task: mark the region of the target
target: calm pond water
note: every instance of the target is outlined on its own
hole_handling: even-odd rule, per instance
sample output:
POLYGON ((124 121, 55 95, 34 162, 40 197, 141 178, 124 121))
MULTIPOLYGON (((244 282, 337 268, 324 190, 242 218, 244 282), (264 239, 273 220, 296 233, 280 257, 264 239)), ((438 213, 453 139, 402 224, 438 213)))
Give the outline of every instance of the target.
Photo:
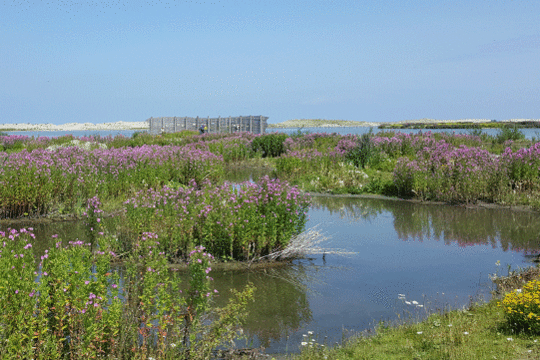
MULTIPOLYGON (((222 295, 215 300, 218 306, 225 303, 229 288, 242 288, 249 280, 257 286, 256 302, 249 307, 250 314, 245 330, 253 339, 253 346, 264 345, 269 353, 298 352, 303 333, 314 331, 313 337, 330 345, 341 341, 343 334, 370 329, 381 320, 396 320, 398 316, 422 317, 426 311, 447 308, 457 308, 467 305, 471 296, 489 298, 492 285, 488 275, 498 271, 500 275, 506 275, 510 265, 514 269, 531 265, 531 255, 540 252, 540 214, 489 209, 476 209, 373 198, 314 196, 306 229, 317 226, 320 232, 332 239, 320 245, 329 248, 341 248, 358 254, 346 257, 328 254, 295 261, 292 266, 254 271, 213 271, 214 285, 222 295), (417 300, 424 308, 413 307, 398 299, 398 294, 405 294, 408 301, 417 300)), ((84 228, 81 223, 63 222, 52 224, 20 223, 8 224, 2 221, 0 228, 34 226, 39 251, 45 251, 45 243, 55 234, 66 240, 78 238, 84 239, 84 228)), ((109 219, 109 226, 114 227, 114 219, 109 219)))

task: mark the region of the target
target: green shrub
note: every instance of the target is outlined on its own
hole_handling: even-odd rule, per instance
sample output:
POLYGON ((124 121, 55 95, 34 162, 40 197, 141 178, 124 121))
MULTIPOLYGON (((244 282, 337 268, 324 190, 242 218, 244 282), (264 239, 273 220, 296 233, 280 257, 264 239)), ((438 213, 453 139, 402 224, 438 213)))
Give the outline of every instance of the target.
POLYGON ((302 132, 303 128, 304 127, 300 127, 294 132, 290 134, 290 137, 294 139, 302 137, 306 135, 310 134, 310 132, 306 130, 307 131, 302 132))
POLYGON ((503 308, 508 325, 515 331, 519 332, 521 331, 535 333, 540 333, 540 281, 537 280, 533 280, 524 285, 522 289, 518 289, 507 294, 505 296, 501 303, 497 304, 503 308))
POLYGON ((370 162, 374 154, 374 146, 372 140, 372 130, 371 127, 369 133, 363 134, 357 141, 357 147, 353 148, 346 156, 346 160, 351 161, 356 167, 360 167, 365 168, 370 162))
POLYGON ((288 138, 288 134, 278 133, 272 133, 270 134, 264 135, 257 137, 252 141, 251 145, 253 152, 262 152, 263 158, 268 157, 278 157, 285 152, 284 141, 288 138))
POLYGON ((521 140, 525 138, 525 136, 521 130, 516 126, 518 125, 511 126, 513 127, 507 126, 501 127, 498 132, 498 133, 495 138, 495 141, 500 144, 504 143, 505 141, 512 140, 512 141, 521 140))

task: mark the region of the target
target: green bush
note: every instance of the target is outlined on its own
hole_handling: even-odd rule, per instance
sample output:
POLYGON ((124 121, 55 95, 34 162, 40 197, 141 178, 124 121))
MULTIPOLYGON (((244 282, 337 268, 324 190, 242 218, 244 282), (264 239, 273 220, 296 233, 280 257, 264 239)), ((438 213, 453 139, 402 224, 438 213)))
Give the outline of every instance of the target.
POLYGON ((498 133, 495 138, 495 141, 500 144, 504 143, 505 141, 512 140, 512 141, 521 140, 525 138, 525 136, 521 130, 516 126, 518 125, 515 125, 511 127, 509 126, 505 126, 500 128, 498 133))
POLYGON ((253 152, 260 152, 263 154, 263 158, 268 157, 278 157, 285 152, 284 141, 288 138, 288 134, 278 133, 273 133, 264 135, 257 137, 252 141, 251 145, 253 152))
POLYGON ((351 161, 356 167, 360 167, 365 168, 370 162, 374 154, 374 146, 372 140, 372 129, 370 129, 369 133, 363 134, 357 141, 357 147, 353 148, 346 156, 346 160, 351 161))

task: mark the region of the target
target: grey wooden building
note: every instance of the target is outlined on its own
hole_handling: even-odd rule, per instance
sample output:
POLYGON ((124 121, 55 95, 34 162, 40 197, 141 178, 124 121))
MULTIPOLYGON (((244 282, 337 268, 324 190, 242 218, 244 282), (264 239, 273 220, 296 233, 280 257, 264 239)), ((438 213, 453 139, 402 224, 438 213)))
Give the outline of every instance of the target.
POLYGON ((166 117, 150 118, 146 120, 149 124, 149 134, 155 134, 178 132, 184 130, 189 130, 198 131, 202 125, 207 126, 207 133, 230 133, 244 131, 260 134, 265 133, 268 117, 260 116, 216 117, 218 118, 202 117, 166 117))

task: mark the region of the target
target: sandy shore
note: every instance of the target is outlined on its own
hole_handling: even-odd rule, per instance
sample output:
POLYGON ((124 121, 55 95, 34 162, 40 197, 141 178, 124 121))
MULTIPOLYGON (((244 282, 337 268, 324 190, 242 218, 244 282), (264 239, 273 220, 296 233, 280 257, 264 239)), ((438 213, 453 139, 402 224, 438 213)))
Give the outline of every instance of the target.
POLYGON ((60 125, 48 124, 31 124, 27 123, 7 124, 0 124, 0 131, 4 130, 19 131, 68 131, 101 130, 143 130, 148 129, 148 124, 146 121, 138 122, 126 122, 121 121, 113 123, 103 123, 99 124, 87 123, 68 123, 60 125))
MULTIPOLYGON (((493 121, 490 119, 467 119, 445 120, 429 119, 425 118, 423 119, 407 120, 392 122, 373 122, 357 121, 335 120, 313 119, 300 119, 288 120, 284 122, 275 124, 268 124, 268 129, 283 128, 318 127, 377 127, 381 125, 402 124, 421 124, 444 123, 487 123, 493 121)), ((500 122, 513 122, 540 121, 537 119, 507 119, 503 120, 497 120, 500 122)))

